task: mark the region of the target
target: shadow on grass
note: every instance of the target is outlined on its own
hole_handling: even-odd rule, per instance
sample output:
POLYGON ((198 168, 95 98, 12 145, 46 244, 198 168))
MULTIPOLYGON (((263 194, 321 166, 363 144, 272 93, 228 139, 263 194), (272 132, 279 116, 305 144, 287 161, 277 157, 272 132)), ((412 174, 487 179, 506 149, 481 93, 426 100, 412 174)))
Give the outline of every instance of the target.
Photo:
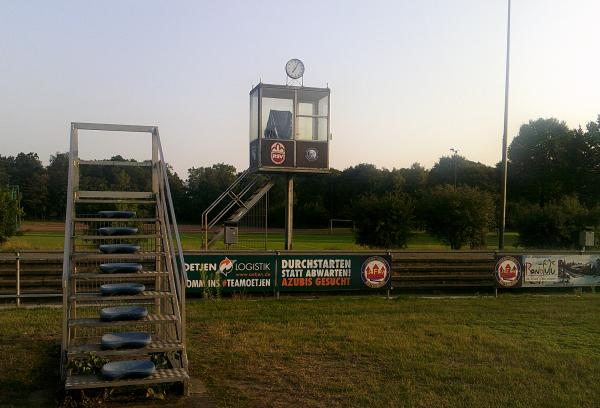
POLYGON ((29 335, 9 335, 0 337, 0 347, 4 361, 0 364, 3 368, 0 377, 0 407, 56 407, 63 396, 60 380, 59 365, 60 345, 55 338, 41 339, 36 339, 29 335))

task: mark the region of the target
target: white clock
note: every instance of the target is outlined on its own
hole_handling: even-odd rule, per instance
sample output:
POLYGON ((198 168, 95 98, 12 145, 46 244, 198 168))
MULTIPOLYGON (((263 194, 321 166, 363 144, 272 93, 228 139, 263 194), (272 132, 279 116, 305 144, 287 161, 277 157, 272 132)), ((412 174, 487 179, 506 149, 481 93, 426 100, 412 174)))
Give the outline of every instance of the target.
POLYGON ((304 73, 305 68, 303 62, 298 59, 293 59, 289 60, 286 64, 286 72, 289 77, 293 79, 298 79, 302 77, 304 73))

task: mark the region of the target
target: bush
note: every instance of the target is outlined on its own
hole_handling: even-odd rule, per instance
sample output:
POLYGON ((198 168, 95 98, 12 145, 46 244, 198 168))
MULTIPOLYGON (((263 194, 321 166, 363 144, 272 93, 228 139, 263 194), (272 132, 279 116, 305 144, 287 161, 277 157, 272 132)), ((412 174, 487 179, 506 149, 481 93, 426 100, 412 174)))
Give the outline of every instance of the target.
POLYGON ((0 245, 7 241, 8 237, 15 235, 17 228, 16 218, 22 215, 22 210, 19 206, 19 200, 9 191, 0 189, 0 245))
POLYGON ((383 195, 370 194, 360 198, 353 207, 353 216, 355 223, 355 239, 358 244, 381 248, 401 248, 406 246, 412 227, 414 207, 411 198, 401 193, 392 194, 388 193, 383 195))
POLYGON ((422 215, 427 231, 447 244, 453 249, 459 249, 467 243, 473 249, 485 247, 488 229, 493 225, 494 215, 494 204, 491 194, 473 187, 461 186, 456 188, 449 185, 434 187, 424 198, 421 207, 422 215))
POLYGON ((600 212, 598 208, 589 210, 582 205, 576 197, 565 197, 560 200, 551 202, 542 207, 538 205, 524 205, 518 206, 518 212, 513 217, 516 221, 515 226, 519 234, 518 245, 530 248, 549 248, 553 249, 564 248, 578 248, 578 232, 585 226, 597 227, 600 223, 600 212))

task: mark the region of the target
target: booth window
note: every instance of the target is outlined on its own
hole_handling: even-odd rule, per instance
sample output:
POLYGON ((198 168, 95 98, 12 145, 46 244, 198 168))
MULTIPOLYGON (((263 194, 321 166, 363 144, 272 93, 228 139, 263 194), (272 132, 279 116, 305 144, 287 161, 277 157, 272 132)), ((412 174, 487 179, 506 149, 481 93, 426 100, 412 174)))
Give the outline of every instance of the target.
POLYGON ((256 91, 250 95, 250 116, 249 137, 250 141, 257 140, 259 135, 258 128, 258 92, 256 91))
POLYGON ((328 141, 328 120, 329 98, 326 92, 298 90, 298 104, 297 125, 296 140, 328 141))
POLYGON ((261 116, 262 126, 261 132, 264 138, 269 139, 292 139, 294 130, 294 95, 293 91, 288 90, 268 89, 264 89, 262 93, 261 103, 262 117, 261 116))

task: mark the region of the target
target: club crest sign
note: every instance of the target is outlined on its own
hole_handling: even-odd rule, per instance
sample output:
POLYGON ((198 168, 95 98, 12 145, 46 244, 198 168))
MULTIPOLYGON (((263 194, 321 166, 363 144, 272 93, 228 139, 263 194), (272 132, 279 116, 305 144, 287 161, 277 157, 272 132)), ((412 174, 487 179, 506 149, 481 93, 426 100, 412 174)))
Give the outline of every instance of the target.
POLYGON ((305 152, 305 159, 306 157, 307 161, 312 162, 316 161, 318 158, 318 150, 315 148, 307 148, 305 152))
POLYGON ((521 275, 521 265, 519 261, 514 257, 510 256, 506 256, 499 259, 496 265, 495 270, 495 274, 496 280, 500 286, 505 287, 513 287, 517 285, 520 281, 521 275))
POLYGON ((276 142, 271 145, 270 152, 270 157, 272 162, 276 165, 280 165, 284 163, 286 156, 286 151, 285 147, 282 143, 278 142, 276 142))
POLYGON ((376 289, 384 287, 388 282, 390 280, 391 270, 389 263, 383 258, 376 255, 365 260, 361 268, 361 277, 364 284, 370 288, 376 289))

